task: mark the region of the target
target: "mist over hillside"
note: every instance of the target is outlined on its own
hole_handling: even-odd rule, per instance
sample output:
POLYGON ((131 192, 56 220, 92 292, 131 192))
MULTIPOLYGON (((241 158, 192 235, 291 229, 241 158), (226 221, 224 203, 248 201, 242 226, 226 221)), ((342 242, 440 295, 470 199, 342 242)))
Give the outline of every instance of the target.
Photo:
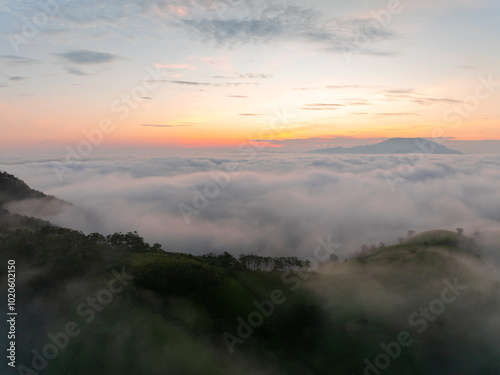
MULTIPOLYGON (((364 374, 387 372, 411 375, 449 375, 493 374, 499 366, 499 270, 478 258, 483 246, 479 242, 460 233, 439 230, 422 233, 411 233, 397 245, 364 250, 350 261, 340 263, 333 258, 310 258, 316 263, 305 267, 292 264, 279 269, 255 267, 253 255, 208 254, 198 257, 188 254, 165 252, 158 244, 150 245, 136 233, 102 235, 95 233, 88 235, 68 229, 46 226, 23 231, 0 228, 0 261, 15 258, 21 273, 16 285, 21 292, 16 307, 22 312, 17 321, 18 373, 31 373, 35 368, 53 374, 87 374, 90 368, 97 374, 179 374, 198 373, 225 374, 310 374, 341 373, 364 374), (53 343, 60 345, 54 357, 47 349, 53 343), (69 324, 76 328, 72 337, 65 333, 69 324)), ((0 285, 5 286, 6 272, 0 270, 0 285)), ((9 345, 0 339, 0 348, 5 350, 9 345)))

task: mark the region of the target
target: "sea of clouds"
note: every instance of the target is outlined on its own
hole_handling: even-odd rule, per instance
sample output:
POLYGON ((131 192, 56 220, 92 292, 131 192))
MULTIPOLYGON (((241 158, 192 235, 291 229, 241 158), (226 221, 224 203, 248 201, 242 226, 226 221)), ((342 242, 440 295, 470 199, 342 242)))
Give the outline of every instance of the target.
POLYGON ((306 257, 312 254, 320 237, 342 244, 337 253, 342 259, 355 252, 364 244, 395 243, 410 230, 450 229, 464 228, 466 234, 500 230, 500 155, 428 155, 416 161, 393 155, 326 155, 263 153, 248 155, 230 153, 207 156, 193 151, 193 155, 146 158, 132 156, 96 157, 70 166, 60 181, 54 172, 54 167, 61 166, 61 162, 50 158, 0 158, 0 168, 22 179, 32 187, 72 203, 73 207, 57 208, 26 202, 13 203, 8 207, 11 211, 44 218, 55 224, 83 231, 104 233, 136 231, 150 243, 159 242, 167 250, 200 254, 212 251, 227 251, 235 255, 245 252, 265 255, 306 257))

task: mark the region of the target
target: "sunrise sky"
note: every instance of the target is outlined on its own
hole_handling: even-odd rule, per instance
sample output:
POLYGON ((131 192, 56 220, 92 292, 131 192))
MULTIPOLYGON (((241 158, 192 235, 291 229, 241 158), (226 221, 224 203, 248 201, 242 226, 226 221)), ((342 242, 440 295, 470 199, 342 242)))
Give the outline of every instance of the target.
MULTIPOLYGON (((446 137, 452 140, 500 140, 500 2, 492 0, 311 1, 307 2, 243 0, 139 0, 83 1, 52 0, 31 1, 0 0, 0 147, 4 150, 36 150, 57 153, 86 139, 84 133, 96 135, 100 131, 98 148, 131 147, 224 147, 236 149, 243 140, 264 139, 267 145, 299 150, 336 145, 364 144, 392 137, 446 137)), ((480 152, 486 143, 470 143, 470 151, 480 152)), ((490 149, 500 143, 488 142, 490 149)))

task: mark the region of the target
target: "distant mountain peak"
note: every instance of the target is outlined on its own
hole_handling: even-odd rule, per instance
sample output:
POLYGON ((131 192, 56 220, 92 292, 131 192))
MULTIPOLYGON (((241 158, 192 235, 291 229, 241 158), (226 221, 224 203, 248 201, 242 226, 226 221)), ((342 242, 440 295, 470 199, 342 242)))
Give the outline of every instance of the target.
POLYGON ((450 149, 431 140, 420 138, 391 138, 372 145, 355 146, 350 148, 338 147, 312 150, 308 153, 325 154, 410 154, 415 153, 438 154, 463 154, 456 150, 450 149))

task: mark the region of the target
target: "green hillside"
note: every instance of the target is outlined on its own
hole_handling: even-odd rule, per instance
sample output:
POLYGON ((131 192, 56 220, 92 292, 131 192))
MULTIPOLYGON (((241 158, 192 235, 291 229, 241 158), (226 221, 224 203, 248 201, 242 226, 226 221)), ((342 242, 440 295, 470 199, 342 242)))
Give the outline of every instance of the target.
MULTIPOLYGON (((203 257, 165 252, 157 245, 151 246, 135 233, 121 234, 105 237, 98 234, 86 235, 76 231, 48 226, 38 230, 1 230, 1 263, 15 258, 18 271, 18 309, 24 313, 19 322, 18 361, 28 367, 32 359, 31 347, 40 350, 49 342, 48 333, 62 332, 69 321, 75 322, 81 330, 53 360, 47 361, 47 373, 54 374, 177 374, 248 374, 259 373, 286 374, 363 373, 365 358, 375 358, 381 351, 380 344, 394 341, 400 331, 408 331, 415 343, 391 363, 391 374, 429 374, 442 361, 460 358, 466 345, 478 345, 483 348, 479 359, 487 374, 499 366, 497 349, 490 343, 494 338, 486 337, 478 343, 477 331, 472 331, 498 310, 498 275, 481 263, 478 258, 455 245, 456 236, 443 232, 430 232, 417 236, 406 244, 386 247, 364 258, 338 264, 326 264, 317 272, 279 272, 250 271, 236 267, 213 266, 203 257), (411 314, 440 296, 445 278, 453 283, 456 277, 468 289, 421 335, 407 321, 411 314), (113 278, 112 269, 133 277, 107 306, 96 305, 103 310, 89 308, 87 297, 97 297, 113 278), (248 338, 241 339, 237 332, 241 319, 248 323, 249 315, 260 311, 255 305, 272 299, 272 292, 279 290, 281 304, 274 304, 269 318, 263 316, 248 338), (439 239, 441 247, 419 243, 430 236, 439 239), (466 317, 469 326, 462 325, 466 317)), ((1 279, 5 285, 5 272, 2 268, 1 279)))

